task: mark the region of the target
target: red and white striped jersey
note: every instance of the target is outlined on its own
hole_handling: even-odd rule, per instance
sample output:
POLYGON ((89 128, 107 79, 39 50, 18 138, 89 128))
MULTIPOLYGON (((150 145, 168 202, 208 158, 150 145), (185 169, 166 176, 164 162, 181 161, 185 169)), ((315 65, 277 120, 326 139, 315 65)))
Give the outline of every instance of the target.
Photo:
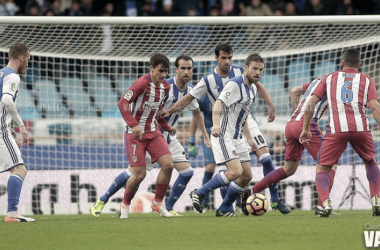
MULTIPOLYGON (((290 120, 288 121, 303 121, 304 116, 306 107, 306 105, 310 99, 314 90, 315 90, 320 83, 322 81, 323 77, 319 77, 310 82, 303 85, 304 93, 302 98, 296 109, 293 113, 290 120)), ((318 124, 320 119, 327 108, 326 96, 320 100, 316 105, 314 111, 313 118, 312 116, 311 124, 319 125, 318 124)))
POLYGON ((374 99, 378 99, 374 83, 370 77, 365 74, 353 69, 345 69, 336 71, 326 76, 314 91, 313 94, 318 96, 323 99, 326 95, 327 99, 329 112, 329 121, 326 130, 326 134, 333 134, 341 132, 362 131, 369 131, 369 124, 367 115, 365 113, 365 107, 368 101, 374 99))
MULTIPOLYGON (((127 129, 128 133, 132 133, 131 128, 138 125, 142 128, 142 133, 148 133, 158 130, 157 126, 156 117, 158 110, 162 108, 163 102, 170 89, 170 85, 165 80, 157 86, 151 81, 150 74, 146 74, 138 79, 125 93, 119 102, 119 109, 126 123, 128 124, 127 129)), ((159 120, 165 120, 164 118, 159 120)))

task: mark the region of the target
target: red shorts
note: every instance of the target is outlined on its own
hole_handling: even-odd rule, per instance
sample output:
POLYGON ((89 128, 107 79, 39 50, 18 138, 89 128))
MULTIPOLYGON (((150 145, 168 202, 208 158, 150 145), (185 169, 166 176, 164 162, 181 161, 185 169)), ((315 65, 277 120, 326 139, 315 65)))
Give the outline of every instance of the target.
POLYGON ((132 167, 145 167, 146 165, 145 155, 147 150, 150 155, 151 155, 151 159, 152 163, 157 161, 160 157, 167 154, 171 154, 169 150, 169 146, 167 142, 160 131, 154 131, 154 132, 143 134, 142 140, 140 140, 133 138, 132 134, 125 133, 124 141, 125 151, 129 162, 132 167))
POLYGON ((318 159, 318 164, 326 166, 332 166, 338 163, 339 158, 346 148, 348 141, 352 147, 365 162, 370 160, 375 157, 375 153, 374 142, 370 131, 366 131, 364 132, 344 132, 333 134, 327 134, 324 139, 318 159))
POLYGON ((306 148, 313 158, 317 160, 318 155, 324 136, 318 125, 310 124, 310 130, 312 134, 312 137, 308 145, 299 143, 299 138, 301 134, 303 126, 303 120, 299 121, 293 121, 287 123, 285 131, 286 139, 285 160, 300 161, 302 157, 303 149, 306 148))

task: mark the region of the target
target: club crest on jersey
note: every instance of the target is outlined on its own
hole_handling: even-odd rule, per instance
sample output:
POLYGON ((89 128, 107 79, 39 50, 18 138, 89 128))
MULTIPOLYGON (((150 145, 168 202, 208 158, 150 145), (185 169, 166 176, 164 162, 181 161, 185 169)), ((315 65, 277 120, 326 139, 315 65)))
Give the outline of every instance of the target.
POLYGON ((237 156, 237 154, 235 150, 232 151, 233 155, 237 156))
POLYGON ((137 156, 133 156, 133 161, 136 162, 137 162, 137 156))
POLYGON ((215 85, 214 89, 219 89, 219 85, 215 85))
POLYGON ((12 91, 15 91, 16 88, 15 83, 12 83, 10 87, 11 92, 12 91))
POLYGON ((131 90, 129 90, 125 93, 124 98, 125 99, 128 101, 130 101, 133 96, 133 91, 131 90))
POLYGON ((225 95, 225 98, 228 99, 230 98, 231 92, 227 92, 225 95))

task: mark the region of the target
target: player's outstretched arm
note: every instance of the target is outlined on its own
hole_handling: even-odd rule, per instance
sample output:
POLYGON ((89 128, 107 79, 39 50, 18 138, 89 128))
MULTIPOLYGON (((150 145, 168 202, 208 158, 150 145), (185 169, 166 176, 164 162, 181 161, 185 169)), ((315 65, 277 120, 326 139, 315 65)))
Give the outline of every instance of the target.
POLYGON ((189 94, 187 94, 175 103, 168 111, 169 115, 171 115, 173 113, 183 109, 184 108, 195 98, 189 94))
POLYGON ((290 91, 291 100, 291 104, 292 110, 294 112, 299 104, 301 95, 305 93, 305 90, 303 89, 303 85, 295 87, 290 91))
POLYGON ((195 121, 196 125, 200 130, 201 131, 204 138, 204 143, 207 147, 211 148, 211 144, 210 139, 205 127, 204 118, 200 110, 201 109, 196 109, 198 110, 193 111, 193 120, 191 121, 195 121))
POLYGON ((380 105, 378 101, 379 100, 373 99, 368 102, 368 103, 375 120, 376 120, 376 121, 380 126, 380 105))
POLYGON ((258 94, 262 97, 265 103, 269 106, 268 115, 268 122, 273 122, 275 119, 275 107, 270 97, 263 84, 259 82, 257 83, 256 84, 258 94))

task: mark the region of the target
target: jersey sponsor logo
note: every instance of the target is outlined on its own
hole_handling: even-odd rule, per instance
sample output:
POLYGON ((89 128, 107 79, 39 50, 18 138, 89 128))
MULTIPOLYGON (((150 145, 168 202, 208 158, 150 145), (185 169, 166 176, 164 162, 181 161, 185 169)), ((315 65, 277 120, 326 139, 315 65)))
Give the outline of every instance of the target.
POLYGON ((15 83, 12 83, 10 87, 10 89, 11 91, 15 91, 16 87, 15 83))
POLYGON ((133 91, 131 90, 129 90, 125 93, 124 98, 125 99, 128 101, 130 101, 133 96, 133 91))
POLYGON ((215 85, 214 89, 219 89, 219 86, 217 85, 215 85))
POLYGON ((143 106, 144 109, 159 109, 160 103, 161 102, 145 102, 143 106))
POLYGON ((228 99, 230 98, 231 94, 231 92, 227 92, 225 95, 225 98, 228 99))

